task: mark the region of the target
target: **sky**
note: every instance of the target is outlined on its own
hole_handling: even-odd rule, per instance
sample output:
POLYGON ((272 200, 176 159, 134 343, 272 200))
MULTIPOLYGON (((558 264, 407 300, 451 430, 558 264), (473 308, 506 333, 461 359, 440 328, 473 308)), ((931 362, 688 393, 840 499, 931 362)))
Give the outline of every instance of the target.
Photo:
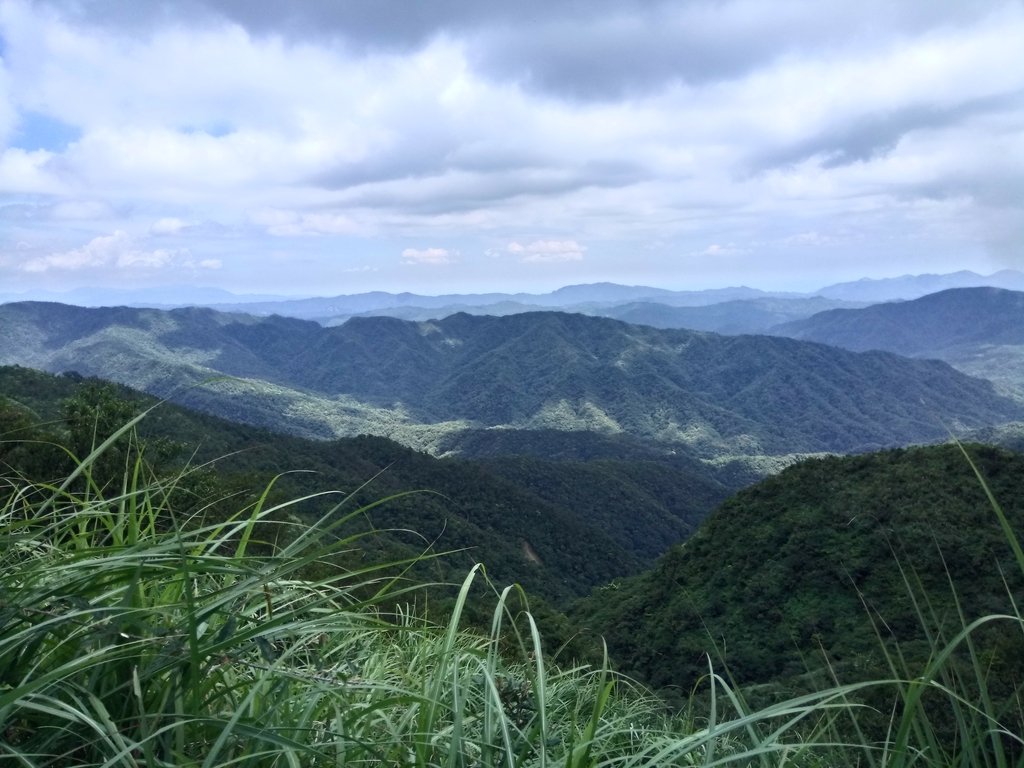
POLYGON ((89 287, 213 286, 241 293, 332 295, 375 290, 444 293, 551 290, 564 285, 604 281, 682 289, 736 286, 803 291, 854 278, 1024 268, 1024 5, 1022 0, 435 0, 303 0, 289 3, 242 0, 0 0, 0 294, 89 287))

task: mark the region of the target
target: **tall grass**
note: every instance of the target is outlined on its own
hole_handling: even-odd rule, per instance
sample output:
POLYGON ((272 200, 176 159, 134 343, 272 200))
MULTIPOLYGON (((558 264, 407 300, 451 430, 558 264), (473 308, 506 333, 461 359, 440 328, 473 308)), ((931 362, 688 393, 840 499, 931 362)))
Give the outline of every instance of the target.
MULTIPOLYGON (((991 701, 968 699, 948 664, 954 650, 970 645, 975 629, 986 621, 1022 621, 1017 611, 965 625, 953 639, 936 638, 935 657, 922 674, 910 676, 893 661, 893 681, 854 682, 750 712, 739 692, 710 667, 703 688, 712 704, 699 719, 691 712, 670 716, 653 696, 604 665, 555 667, 542 653, 540 633, 517 588, 497 590, 489 634, 463 630, 460 619, 474 584, 487 576, 479 565, 461 583, 448 624, 437 626, 400 608, 412 589, 402 578, 410 563, 384 563, 342 569, 334 556, 358 547, 358 537, 339 533, 351 519, 373 510, 351 509, 341 495, 334 510, 309 527, 292 516, 309 498, 270 506, 267 494, 225 519, 207 519, 203 506, 183 518, 174 505, 189 470, 170 478, 154 477, 138 451, 129 451, 120 484, 100 484, 90 469, 112 442, 132 435, 130 423, 78 463, 70 476, 50 485, 7 476, 4 508, 0 509, 0 760, 17 766, 319 766, 323 765, 508 766, 826 765, 1020 765, 1019 734, 1007 732, 991 701), (880 743, 842 743, 837 722, 860 715, 850 698, 868 687, 883 687, 901 697, 890 738, 880 743), (946 746, 922 701, 926 690, 948 696, 963 722, 955 753, 946 746)), ((983 662, 972 652, 979 686, 985 684, 983 662)))
MULTIPOLYGON (((953 766, 1024 766, 1024 701, 1020 700, 1023 680, 1009 681, 1016 687, 1010 697, 992 692, 1002 681, 993 679, 991 660, 978 641, 984 630, 995 627, 1024 635, 1024 619, 1005 574, 1001 572, 1006 590, 1006 612, 968 619, 952 577, 947 580, 957 619, 952 630, 945 629, 910 567, 901 567, 905 586, 932 651, 923 669, 913 669, 896 654, 887 653, 887 662, 895 677, 896 696, 890 738, 882 746, 881 764, 898 768, 914 765, 953 766)), ((1024 577, 1024 552, 1014 528, 969 452, 960 444, 961 451, 982 488, 1020 573, 1024 577)), ((1024 645, 1018 641, 1015 652, 1020 653, 1024 645)), ((888 647, 879 639, 884 651, 888 647)))

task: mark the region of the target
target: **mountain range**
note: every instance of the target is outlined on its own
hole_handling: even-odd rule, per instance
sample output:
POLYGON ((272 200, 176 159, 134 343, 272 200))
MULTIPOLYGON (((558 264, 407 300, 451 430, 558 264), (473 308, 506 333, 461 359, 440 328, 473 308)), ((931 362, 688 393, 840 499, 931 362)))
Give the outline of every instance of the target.
POLYGON ((721 306, 713 312, 681 313, 680 317, 697 325, 680 324, 673 326, 724 332, 761 332, 769 322, 778 323, 808 315, 828 307, 821 302, 825 300, 832 306, 858 306, 885 301, 906 300, 949 288, 987 286, 1024 291, 1024 272, 1004 270, 985 276, 968 271, 945 274, 906 275, 898 278, 867 279, 830 285, 809 293, 771 292, 745 287, 699 290, 671 290, 662 288, 601 283, 567 286, 548 293, 505 293, 426 295, 377 291, 335 296, 297 298, 232 294, 224 289, 166 286, 137 289, 80 289, 65 293, 43 290, 25 294, 0 294, 0 302, 33 300, 88 306, 124 305, 159 308, 206 306, 225 311, 264 315, 273 314, 315 320, 324 324, 339 324, 350 317, 364 314, 385 315, 415 320, 435 319, 459 312, 474 314, 503 314, 550 309, 616 317, 632 322, 648 322, 639 318, 623 316, 622 306, 635 303, 697 308, 736 302, 735 309, 745 325, 738 331, 722 324, 723 312, 729 325, 738 322, 721 306), (752 325, 750 315, 766 305, 770 312, 783 310, 783 316, 760 318, 752 325), (742 302, 753 302, 752 308, 742 302))
POLYGON ((833 309, 773 327, 770 332, 792 338, 819 342, 856 351, 883 350, 914 358, 932 358, 944 360, 964 372, 991 380, 1024 398, 1024 293, 988 287, 947 289, 910 301, 885 303, 858 309, 833 309))
POLYGON ((382 317, 352 319, 337 327, 275 316, 263 318, 198 309, 85 308, 32 302, 0 305, 0 363, 104 377, 238 421, 317 438, 376 433, 434 453, 458 452, 464 435, 479 446, 489 435, 500 441, 511 430, 560 430, 647 441, 664 454, 679 451, 712 460, 829 451, 849 452, 945 438, 947 431, 984 427, 1024 418, 1024 406, 998 395, 990 383, 966 376, 938 360, 912 360, 883 352, 856 353, 814 343, 769 336, 734 336, 637 326, 605 318, 555 312, 538 312, 501 317, 454 315, 435 322, 417 323, 382 317))
MULTIPOLYGON (((973 617, 1003 610, 1007 592, 1020 605, 1024 592, 987 498, 956 445, 864 452, 884 447, 945 440, 950 432, 1020 439, 1024 399, 1013 369, 1024 356, 1024 293, 989 287, 961 287, 902 301, 855 307, 840 298, 744 295, 702 306, 672 305, 673 295, 600 285, 565 290, 564 297, 595 299, 575 313, 548 310, 481 315, 475 310, 431 319, 412 303, 399 308, 413 319, 357 315, 337 324, 198 308, 87 308, 21 301, 0 306, 0 365, 0 383, 0 461, 25 478, 20 459, 59 443, 60 403, 94 385, 81 375, 109 378, 212 414, 191 413, 165 403, 143 422, 157 454, 168 445, 191 445, 194 460, 216 468, 211 484, 223 498, 246 498, 278 475, 267 503, 328 490, 349 494, 352 505, 373 504, 373 533, 349 554, 353 562, 414 558, 426 549, 452 554, 419 563, 409 577, 451 584, 479 559, 497 583, 520 582, 561 641, 579 637, 574 653, 600 634, 619 668, 681 702, 712 663, 755 700, 819 689, 832 681, 887 676, 886 651, 912 679, 933 651, 973 617), (720 328, 771 330, 771 335, 730 335, 662 326, 704 323, 720 328), (565 619, 555 610, 592 591, 565 619)), ((1016 531, 1021 531, 1021 454, 972 445, 969 451, 1016 531)), ((1024 675, 1020 636, 998 626, 977 632, 995 696, 1011 701, 1024 675)), ((331 513, 329 501, 311 496, 291 520, 303 523, 331 513)), ((864 698, 883 732, 889 702, 864 698)), ((142 408, 154 401, 121 390, 142 408)))
MULTIPOLYGON (((209 481, 229 503, 239 505, 273 483, 268 505, 303 496, 305 503, 288 509, 308 522, 329 513, 343 497, 346 510, 372 504, 374 508, 352 522, 353 531, 375 530, 374 536, 361 538, 355 557, 401 560, 429 551, 450 553, 436 560, 428 560, 418 576, 422 579, 459 582, 472 563, 482 561, 498 583, 520 582, 533 595, 564 603, 615 577, 634 573, 650 564, 672 544, 690 535, 708 512, 738 486, 736 479, 683 457, 586 461, 491 457, 481 461, 433 458, 383 438, 363 437, 327 441, 288 436, 224 420, 165 403, 121 387, 112 394, 130 406, 129 413, 153 408, 137 427, 143 440, 152 443, 154 457, 180 446, 200 477, 212 471, 209 481)), ((60 435, 69 398, 92 398, 98 382, 73 376, 56 376, 25 368, 0 366, 0 465, 36 480, 51 481, 68 456, 47 449, 66 442, 60 435), (46 462, 26 460, 34 451, 50 457, 46 462)))

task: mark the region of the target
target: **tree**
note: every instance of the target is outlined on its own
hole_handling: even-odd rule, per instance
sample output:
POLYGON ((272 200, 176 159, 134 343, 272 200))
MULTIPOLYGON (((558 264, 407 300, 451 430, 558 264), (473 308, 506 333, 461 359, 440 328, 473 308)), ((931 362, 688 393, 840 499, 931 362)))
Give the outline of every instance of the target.
MULTIPOLYGON (((63 401, 61 408, 61 414, 68 430, 68 447, 80 462, 90 455, 92 451, 129 422, 136 416, 136 405, 118 396, 115 387, 107 383, 89 382, 80 387, 73 396, 63 401)), ((92 462, 89 470, 94 482, 101 486, 123 476, 126 463, 137 451, 138 447, 133 430, 129 430, 92 462)))

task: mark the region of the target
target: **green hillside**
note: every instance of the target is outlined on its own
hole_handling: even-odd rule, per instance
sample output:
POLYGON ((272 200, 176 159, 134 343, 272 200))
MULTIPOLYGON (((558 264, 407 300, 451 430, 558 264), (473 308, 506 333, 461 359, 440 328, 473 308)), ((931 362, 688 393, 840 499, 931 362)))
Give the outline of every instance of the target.
MULTIPOLYGON (((1024 552, 1015 564, 994 512, 956 448, 929 448, 806 462, 734 497, 648 576, 611 582, 586 602, 578 628, 602 624, 627 670, 645 673, 682 707, 676 714, 635 683, 606 667, 581 665, 557 650, 575 629, 511 587, 496 593, 468 563, 441 610, 421 617, 420 598, 439 594, 421 579, 444 560, 404 565, 367 540, 365 521, 387 507, 338 506, 318 517, 303 499, 222 495, 239 476, 225 467, 176 474, 172 433, 246 450, 237 457, 256 480, 264 458, 284 469, 254 438, 278 443, 289 459, 320 457, 326 475, 338 460, 361 470, 418 463, 440 486, 467 475, 458 462, 440 462, 378 438, 307 445, 237 425, 225 431, 212 419, 161 406, 141 422, 152 431, 122 436, 82 464, 70 461, 56 440, 80 456, 90 446, 94 426, 123 420, 139 397, 80 379, 0 368, 0 490, 0 752, 19 765, 264 765, 661 766, 1010 766, 1020 764, 1023 598, 1024 552), (843 685, 812 671, 824 651, 843 685), (797 699, 769 702, 796 690, 810 693, 797 699), (703 649, 711 652, 718 675, 710 675, 703 649), (480 614, 482 590, 494 610, 480 614)), ((621 485, 610 506, 679 492, 644 463, 629 468, 597 459, 580 477, 524 456, 512 463, 478 462, 473 494, 490 499, 485 486, 517 492, 485 467, 538 478, 537 496, 577 495, 606 524, 601 495, 621 485)), ((1021 527, 1021 455, 989 448, 970 449, 1018 531, 1021 527)), ((572 541, 556 550, 563 573, 576 561, 572 541)), ((315 491, 302 475, 285 475, 280 482, 315 491)), ((529 520, 531 535, 546 531, 543 513, 529 520)), ((650 522, 633 508, 628 520, 639 526, 650 522)))
POLYGON ((732 335, 765 333, 774 326, 808 317, 814 314, 842 306, 851 307, 851 303, 816 296, 795 298, 767 297, 734 300, 699 306, 678 306, 652 301, 634 302, 600 310, 593 313, 618 319, 628 323, 647 325, 660 328, 684 328, 732 335))
MULTIPOLYGON (((1024 596, 1022 575, 983 489, 957 446, 937 446, 804 461, 735 495, 717 509, 692 537, 666 554, 650 572, 601 588, 572 614, 575 620, 604 636, 621 669, 672 695, 683 697, 707 670, 707 653, 740 684, 765 686, 763 695, 814 690, 829 684, 833 673, 844 683, 890 675, 881 647, 901 656, 911 676, 918 674, 936 646, 952 638, 966 620, 1007 611, 1007 583, 1018 605, 1024 596), (963 618, 959 617, 949 585, 954 584, 963 618)), ((1024 529, 1024 454, 975 445, 968 450, 1020 537, 1024 529)), ((979 644, 994 685, 1006 696, 1024 683, 1024 643, 1016 622, 987 627, 979 644)))
MULTIPOLYGON (((430 491, 403 496, 378 507, 360 525, 372 524, 384 532, 362 541, 370 556, 398 559, 425 551, 460 550, 432 563, 423 578, 458 581, 472 563, 483 561, 498 581, 520 583, 532 593, 561 603, 617 576, 639 571, 693 528, 731 489, 715 478, 710 468, 694 463, 686 467, 650 461, 605 461, 602 470, 606 489, 627 478, 643 479, 645 488, 624 496, 608 493, 581 497, 576 490, 594 485, 594 468, 580 461, 533 460, 527 473, 519 459, 475 461, 435 458, 382 438, 366 436, 322 442, 277 434, 164 404, 152 411, 139 426, 141 435, 173 456, 169 464, 214 462, 208 484, 224 493, 255 494, 277 475, 273 499, 291 498, 327 490, 351 494, 350 505, 362 505, 408 491, 430 491), (609 523, 623 514, 623 502, 629 503, 635 536, 621 537, 609 523), (553 488, 547 479, 557 477, 562 485, 553 488)), ((42 434, 63 443, 62 403, 96 385, 75 377, 50 375, 24 368, 4 367, 0 371, 0 457, 47 480, 69 470, 70 462, 48 450, 15 442, 42 434)), ((339 500, 333 496, 308 502, 301 507, 308 520, 315 519, 339 500)), ((153 400, 122 388, 115 394, 129 402, 128 415, 153 404, 153 400)))
POLYGON ((1024 293, 988 287, 947 289, 910 301, 881 304, 859 309, 838 309, 822 312, 805 319, 778 325, 770 332, 798 339, 816 341, 856 351, 885 350, 912 357, 942 359, 967 374, 990 379, 1018 399, 1024 399, 1024 293))
POLYGON ((989 426, 1024 418, 1024 407, 997 395, 989 383, 966 377, 943 364, 880 353, 860 354, 782 338, 721 335, 629 325, 615 320, 552 312, 486 318, 457 314, 437 322, 415 323, 389 318, 355 318, 335 329, 281 317, 259 318, 200 310, 86 309, 49 304, 22 303, 0 306, 1 361, 108 378, 237 421, 322 439, 373 433, 434 454, 463 450, 459 437, 478 435, 481 430, 584 431, 607 436, 622 435, 658 445, 663 452, 677 451, 714 459, 829 451, 844 452, 943 439, 948 431, 989 426))
POLYGON ((889 351, 908 356, 940 356, 943 351, 967 345, 1024 345, 1024 293, 988 287, 948 289, 910 301, 884 303, 858 309, 832 309, 776 327, 775 331, 794 338, 816 341, 857 351, 876 349, 889 351))
POLYGON ((672 545, 689 537, 712 508, 724 498, 722 485, 709 479, 701 482, 701 468, 697 466, 666 472, 664 463, 652 461, 591 460, 586 462, 552 461, 526 456, 498 458, 477 462, 495 475, 526 488, 549 503, 562 504, 572 498, 575 507, 586 512, 587 520, 630 551, 651 562, 672 545))

